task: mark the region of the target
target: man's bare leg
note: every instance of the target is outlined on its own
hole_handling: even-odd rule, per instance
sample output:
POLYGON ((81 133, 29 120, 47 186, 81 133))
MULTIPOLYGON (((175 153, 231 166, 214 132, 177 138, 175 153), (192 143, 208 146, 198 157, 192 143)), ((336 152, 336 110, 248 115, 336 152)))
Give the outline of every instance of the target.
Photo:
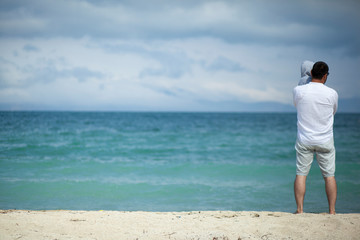
POLYGON ((294 213, 303 213, 303 208, 304 200, 306 189, 306 176, 298 175, 297 174, 294 184, 294 188, 295 198, 297 206, 297 211, 294 213))
POLYGON ((336 182, 335 177, 324 177, 325 183, 325 187, 328 200, 329 206, 329 213, 331 214, 335 214, 335 207, 337 196, 337 186, 336 182))

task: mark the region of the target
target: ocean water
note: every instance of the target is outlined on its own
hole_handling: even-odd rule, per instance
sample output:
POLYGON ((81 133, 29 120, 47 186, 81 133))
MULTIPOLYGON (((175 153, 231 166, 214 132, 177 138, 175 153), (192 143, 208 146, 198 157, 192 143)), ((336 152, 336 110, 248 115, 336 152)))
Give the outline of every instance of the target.
MULTIPOLYGON (((295 167, 296 113, 180 113, 92 112, 0 112, 0 209, 25 209, 38 210, 43 209, 153 211, 233 210, 278 211, 293 212, 296 207, 293 195, 293 183, 295 175, 295 167)), ((337 213, 360 212, 360 114, 336 114, 334 127, 337 162, 336 176, 338 185, 337 213)), ((307 183, 307 191, 305 199, 305 212, 327 212, 327 201, 320 169, 314 161, 307 183)))

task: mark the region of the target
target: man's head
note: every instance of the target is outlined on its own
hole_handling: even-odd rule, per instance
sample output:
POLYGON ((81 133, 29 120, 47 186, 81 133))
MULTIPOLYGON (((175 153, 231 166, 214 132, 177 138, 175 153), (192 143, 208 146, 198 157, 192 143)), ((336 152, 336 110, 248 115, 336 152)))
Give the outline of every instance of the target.
POLYGON ((319 61, 314 64, 312 69, 311 72, 312 78, 314 79, 323 81, 325 84, 328 74, 329 76, 329 68, 327 64, 325 62, 319 61))

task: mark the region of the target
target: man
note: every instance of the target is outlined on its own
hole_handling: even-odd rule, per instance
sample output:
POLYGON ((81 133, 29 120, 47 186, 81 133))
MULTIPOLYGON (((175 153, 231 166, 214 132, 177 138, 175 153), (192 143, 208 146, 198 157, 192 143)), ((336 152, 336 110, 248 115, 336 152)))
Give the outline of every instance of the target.
POLYGON ((337 187, 335 177, 335 150, 333 136, 333 129, 334 115, 337 111, 338 99, 338 95, 336 91, 324 85, 329 75, 329 69, 327 64, 323 62, 316 62, 311 71, 312 80, 307 84, 295 87, 293 92, 294 102, 297 112, 297 139, 295 147, 296 151, 296 178, 294 184, 294 190, 297 207, 296 213, 303 213, 303 207, 306 188, 306 179, 308 174, 315 154, 323 176, 325 181, 325 186, 329 207, 329 214, 335 214, 335 206, 337 195, 337 187))

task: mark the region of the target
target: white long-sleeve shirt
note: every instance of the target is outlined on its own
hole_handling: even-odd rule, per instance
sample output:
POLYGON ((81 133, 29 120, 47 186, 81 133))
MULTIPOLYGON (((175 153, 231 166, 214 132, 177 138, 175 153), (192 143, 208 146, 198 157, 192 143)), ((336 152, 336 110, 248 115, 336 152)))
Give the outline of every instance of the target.
POLYGON ((297 110, 297 126, 298 128, 297 137, 300 142, 311 145, 323 144, 329 141, 333 138, 333 130, 334 116, 337 110, 338 102, 338 95, 336 91, 330 88, 321 83, 311 82, 309 84, 298 86, 294 88, 293 94, 294 104, 297 110))

